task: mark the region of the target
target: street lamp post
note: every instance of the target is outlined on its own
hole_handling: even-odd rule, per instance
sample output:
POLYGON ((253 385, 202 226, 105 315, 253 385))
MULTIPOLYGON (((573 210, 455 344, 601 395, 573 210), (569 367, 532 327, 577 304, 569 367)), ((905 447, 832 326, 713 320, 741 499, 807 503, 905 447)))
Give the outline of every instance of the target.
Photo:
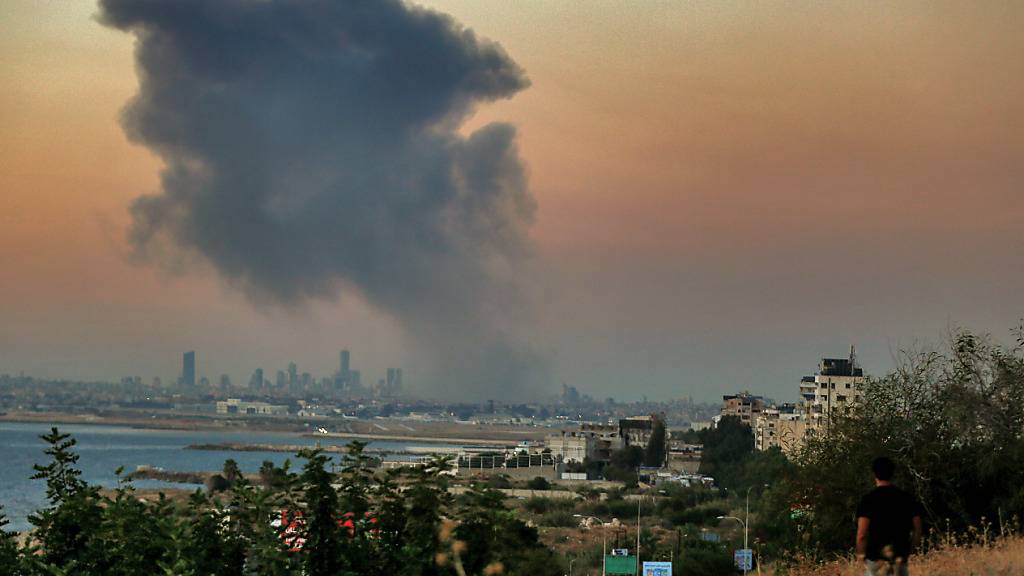
POLYGON ((747 543, 746 531, 747 532, 746 526, 749 526, 749 498, 752 487, 751 485, 746 492, 745 505, 745 528, 744 549, 748 548, 747 543))
MULTIPOLYGON (((737 517, 731 516, 718 516, 717 519, 722 520, 729 519, 734 520, 740 523, 743 528, 744 532, 744 549, 747 549, 748 539, 747 523, 743 520, 737 517)), ((744 575, 747 575, 747 570, 748 569, 744 568, 744 575)))

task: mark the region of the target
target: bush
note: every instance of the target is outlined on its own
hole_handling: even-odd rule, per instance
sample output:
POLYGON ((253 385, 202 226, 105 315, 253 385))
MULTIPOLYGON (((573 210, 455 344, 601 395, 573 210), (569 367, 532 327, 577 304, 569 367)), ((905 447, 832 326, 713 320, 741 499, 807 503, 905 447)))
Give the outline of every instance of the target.
POLYGON ((527 483, 527 487, 532 490, 549 490, 551 486, 550 482, 546 479, 539 476, 532 479, 527 483))
POLYGON ((503 474, 496 474, 489 477, 487 482, 488 487, 496 489, 508 489, 514 487, 508 476, 503 474))
POLYGON ((549 511, 551 499, 540 497, 531 497, 524 502, 524 508, 529 511, 536 514, 543 514, 549 511))
POLYGON ((223 492, 231 488, 231 484, 225 477, 220 474, 214 474, 206 479, 205 485, 208 492, 213 493, 223 492))
POLYGON ((680 526, 688 524, 703 525, 713 524, 719 516, 727 515, 727 510, 721 507, 712 505, 703 506, 684 509, 673 510, 664 516, 674 526, 680 526))
POLYGON ((737 572, 734 567, 732 558, 728 550, 720 544, 696 541, 690 541, 682 551, 679 559, 675 564, 679 569, 673 572, 679 576, 734 576, 737 572))
POLYGON ((554 511, 543 515, 539 518, 538 523, 543 526, 556 527, 574 527, 579 525, 580 519, 575 517, 570 512, 564 511, 554 511))
POLYGON ((631 500, 607 500, 608 514, 614 517, 622 519, 627 518, 636 518, 638 506, 637 501, 631 500))

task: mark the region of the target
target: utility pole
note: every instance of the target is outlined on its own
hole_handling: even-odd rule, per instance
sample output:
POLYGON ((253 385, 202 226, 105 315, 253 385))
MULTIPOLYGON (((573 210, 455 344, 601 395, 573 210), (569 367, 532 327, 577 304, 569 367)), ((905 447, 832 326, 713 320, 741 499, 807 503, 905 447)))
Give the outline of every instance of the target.
POLYGON ((642 496, 638 498, 637 527, 636 554, 636 576, 639 576, 640 572, 640 541, 641 519, 641 512, 642 496))
MULTIPOLYGON (((641 567, 640 560, 640 540, 641 518, 641 514, 642 494, 638 494, 637 525, 637 532, 635 556, 636 560, 635 565, 635 576, 639 576, 641 567)), ((637 469, 638 491, 640 488, 640 468, 638 465, 637 469)))

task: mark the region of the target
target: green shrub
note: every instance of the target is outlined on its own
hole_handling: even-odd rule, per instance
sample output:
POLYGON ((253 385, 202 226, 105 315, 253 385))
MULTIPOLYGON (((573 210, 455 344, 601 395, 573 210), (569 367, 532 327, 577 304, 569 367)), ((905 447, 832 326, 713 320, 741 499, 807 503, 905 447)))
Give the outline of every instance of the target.
POLYGON ((549 481, 543 477, 537 476, 529 481, 527 484, 527 487, 532 490, 548 490, 552 487, 549 481))
POLYGON ((549 511, 551 499, 540 497, 531 497, 524 502, 524 508, 529 511, 536 514, 543 514, 549 511))
POLYGON ((574 527, 579 525, 580 519, 573 516, 570 512, 562 511, 554 511, 544 514, 539 518, 538 523, 543 526, 556 527, 574 527))

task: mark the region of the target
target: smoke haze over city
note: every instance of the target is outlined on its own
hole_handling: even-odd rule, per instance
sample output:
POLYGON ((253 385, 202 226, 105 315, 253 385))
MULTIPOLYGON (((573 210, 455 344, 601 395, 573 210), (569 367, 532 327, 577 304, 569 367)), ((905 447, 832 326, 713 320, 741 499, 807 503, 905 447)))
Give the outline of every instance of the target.
POLYGON ((1024 8, 1014 3, 707 4, 591 2, 583 9, 571 3, 387 2, 158 2, 48 3, 14 0, 0 7, 5 27, 0 53, 0 372, 87 379, 177 375, 183 350, 197 350, 199 373, 245 379, 257 367, 301 366, 322 374, 334 369, 340 348, 349 348, 368 373, 406 365, 408 381, 432 393, 484 397, 538 394, 565 382, 597 397, 693 396, 704 401, 745 387, 785 399, 822 356, 844 355, 854 343, 865 371, 879 374, 891 367, 891 353, 958 324, 1001 337, 1024 312, 1020 301, 1024 170, 1024 77, 1017 73, 1024 42, 1015 28, 1024 8))
POLYGON ((345 289, 355 290, 373 307, 393 317, 411 339, 421 372, 436 392, 445 387, 488 398, 535 391, 544 376, 540 359, 513 329, 514 321, 528 316, 519 289, 522 261, 530 250, 526 232, 535 210, 510 124, 491 123, 464 137, 456 131, 479 103, 511 96, 529 84, 522 71, 498 45, 479 39, 445 15, 392 2, 137 2, 110 0, 102 2, 105 23, 136 34, 140 91, 125 111, 123 123, 131 138, 155 151, 167 166, 161 173, 161 193, 140 198, 132 206, 131 242, 143 259, 171 259, 178 267, 194 252, 259 305, 299 305, 316 298, 332 301, 345 289))

